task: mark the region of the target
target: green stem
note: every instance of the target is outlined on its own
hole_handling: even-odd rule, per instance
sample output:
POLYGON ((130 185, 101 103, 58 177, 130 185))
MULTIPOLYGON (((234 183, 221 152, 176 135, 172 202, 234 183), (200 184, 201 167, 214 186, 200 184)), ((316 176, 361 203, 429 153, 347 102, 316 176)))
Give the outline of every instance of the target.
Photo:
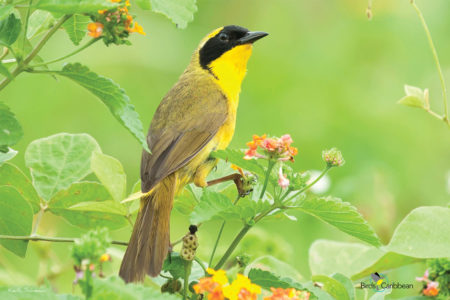
POLYGON ((232 242, 231 244, 221 259, 214 268, 215 270, 220 269, 231 255, 239 243, 245 235, 251 228, 252 226, 248 224, 245 224, 244 226, 232 242))
POLYGON ((322 172, 315 180, 305 187, 296 192, 294 195, 289 198, 289 200, 294 198, 311 188, 314 185, 324 176, 325 176, 328 171, 333 167, 329 165, 327 165, 325 169, 322 172))
MULTIPOLYGON (((213 250, 210 257, 208 265, 211 266, 212 264, 213 259, 219 242, 222 234, 223 232, 224 226, 225 228, 226 221, 223 221, 222 225, 221 226, 217 237, 214 245, 213 250)), ((233 203, 233 205, 236 205, 240 198, 241 198, 239 194, 236 199, 233 203)))
POLYGON ((22 51, 24 50, 25 42, 26 42, 28 26, 29 22, 29 18, 31 10, 31 8, 33 0, 29 0, 29 4, 27 9, 25 18, 24 31, 22 43, 22 51))
POLYGON ((434 61, 439 75, 442 92, 443 101, 444 107, 444 115, 443 119, 445 123, 450 126, 450 122, 448 116, 447 92, 446 86, 444 78, 439 59, 434 43, 432 39, 431 34, 425 20, 424 16, 419 8, 416 4, 414 0, 411 0, 411 4, 415 10, 421 22, 426 34, 428 40, 429 46, 432 52, 434 61))
POLYGON ((199 258, 195 257, 194 258, 194 259, 200 266, 203 270, 204 271, 204 275, 207 276, 208 273, 206 268, 203 263, 199 258))
POLYGON ((268 163, 268 168, 267 170, 265 179, 264 184, 259 197, 259 199, 260 201, 263 197, 267 188, 267 187, 270 177, 271 172, 275 164, 275 162, 271 160, 269 160, 268 163))
MULTIPOLYGON (((65 242, 72 243, 76 241, 77 240, 76 238, 72 238, 52 237, 45 237, 36 235, 30 236, 18 236, 0 235, 0 239, 17 240, 39 241, 54 242, 65 242)), ((126 246, 129 244, 127 242, 119 241, 112 241, 111 244, 126 246)))
POLYGON ((33 49, 29 55, 21 62, 15 68, 11 73, 12 76, 4 78, 0 83, 0 91, 3 89, 16 77, 28 67, 28 65, 39 52, 46 43, 50 38, 63 24, 66 21, 72 16, 70 15, 65 15, 48 31, 33 49))
POLYGON ((185 271, 184 275, 183 294, 183 300, 186 300, 187 298, 188 291, 189 285, 189 276, 191 272, 192 262, 193 261, 184 261, 184 267, 185 271))
POLYGON ((0 61, 4 59, 8 54, 9 53, 9 49, 7 47, 3 47, 3 51, 1 55, 0 56, 0 61))
POLYGON ((41 220, 44 213, 45 213, 46 207, 41 205, 41 207, 36 218, 36 220, 33 228, 32 231, 31 235, 34 236, 36 233, 41 220))
POLYGON ((64 56, 57 59, 46 62, 45 62, 30 66, 31 68, 43 66, 61 61, 70 57, 80 52, 90 46, 96 42, 100 40, 100 38, 94 38, 96 39, 92 39, 84 45, 80 47, 74 51, 64 56))

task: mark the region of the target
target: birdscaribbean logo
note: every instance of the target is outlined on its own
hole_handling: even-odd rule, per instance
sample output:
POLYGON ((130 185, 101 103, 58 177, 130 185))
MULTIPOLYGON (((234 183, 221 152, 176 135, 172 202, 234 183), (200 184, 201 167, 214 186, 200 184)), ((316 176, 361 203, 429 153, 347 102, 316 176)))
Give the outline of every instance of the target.
POLYGON ((360 285, 361 289, 372 289, 376 292, 382 292, 388 289, 410 289, 414 287, 413 284, 409 283, 402 283, 395 281, 391 283, 387 277, 386 275, 376 272, 375 272, 370 275, 370 281, 368 282, 361 282, 360 285))

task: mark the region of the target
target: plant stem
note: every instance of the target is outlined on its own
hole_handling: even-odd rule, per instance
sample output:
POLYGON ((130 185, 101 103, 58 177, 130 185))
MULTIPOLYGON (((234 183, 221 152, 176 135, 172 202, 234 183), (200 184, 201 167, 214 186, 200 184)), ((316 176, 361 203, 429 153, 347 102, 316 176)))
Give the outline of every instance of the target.
MULTIPOLYGON (((214 245, 213 250, 211 254, 208 265, 211 266, 219 241, 223 232, 224 226, 225 228, 226 221, 223 221, 223 222, 219 230, 219 232, 214 245)), ((236 199, 233 203, 233 205, 236 205, 240 198, 241 198, 239 194, 238 195, 236 199)))
POLYGON ((184 267, 185 271, 184 275, 183 294, 183 300, 186 300, 187 298, 188 291, 189 285, 189 276, 191 272, 192 262, 193 261, 184 261, 184 267))
POLYGON ((220 239, 223 232, 224 226, 225 228, 226 221, 223 221, 221 226, 219 230, 218 236, 217 237, 211 254, 208 265, 210 266, 212 263, 217 247, 220 239))
POLYGON ((328 165, 327 165, 325 169, 322 172, 315 180, 305 187, 296 192, 294 195, 289 198, 289 200, 294 198, 311 188, 314 185, 324 176, 325 176, 328 171, 333 167, 328 165))
POLYGON ((29 55, 21 62, 19 62, 15 69, 11 73, 11 78, 9 77, 4 78, 0 83, 0 91, 3 89, 16 77, 28 67, 28 65, 39 52, 45 44, 50 38, 62 25, 66 21, 72 16, 70 15, 65 15, 48 31, 33 49, 29 55))
POLYGON ((434 43, 432 39, 431 34, 421 11, 416 4, 414 0, 411 0, 411 4, 415 10, 418 16, 425 31, 428 40, 429 46, 432 52, 434 61, 439 75, 442 92, 443 101, 444 107, 444 117, 441 119, 450 126, 450 122, 448 116, 447 92, 446 86, 444 78, 439 59, 434 43))
POLYGON ((61 61, 70 57, 80 52, 90 46, 96 42, 100 40, 100 38, 95 38, 93 39, 92 39, 84 45, 80 47, 74 51, 64 56, 57 59, 46 62, 45 62, 30 66, 31 68, 43 66, 61 61))
POLYGON ((22 41, 22 51, 24 50, 25 40, 26 42, 28 26, 30 13, 33 0, 29 0, 29 4, 26 12, 24 28, 24 33, 22 41))
POLYGON ((221 259, 214 268, 216 270, 221 268, 235 249, 239 243, 252 226, 248 224, 245 224, 244 226, 232 242, 231 244, 221 259))
MULTIPOLYGON (((72 243, 76 241, 77 240, 76 238, 72 238, 52 237, 45 237, 36 235, 30 236, 18 236, 0 235, 0 239, 17 240, 41 241, 52 242, 67 242, 72 243)), ((127 242, 119 241, 112 241, 111 244, 126 246, 129 244, 127 242)))
POLYGON ((200 266, 203 270, 206 277, 207 273, 208 275, 207 270, 203 263, 199 258, 195 257, 194 258, 194 259, 200 266))
POLYGON ((36 218, 36 220, 31 234, 32 236, 36 235, 37 230, 43 215, 45 213, 46 207, 41 204, 41 207, 36 218))
POLYGON ((28 63, 32 61, 32 60, 39 52, 46 43, 50 38, 72 15, 64 15, 63 17, 59 19, 57 23, 48 31, 38 43, 32 51, 23 62, 25 66, 29 64, 28 63))
POLYGON ((268 168, 267 170, 265 179, 263 187, 260 194, 259 199, 260 200, 262 199, 267 188, 268 182, 269 182, 270 174, 275 164, 275 162, 271 160, 269 160, 268 163, 268 168))

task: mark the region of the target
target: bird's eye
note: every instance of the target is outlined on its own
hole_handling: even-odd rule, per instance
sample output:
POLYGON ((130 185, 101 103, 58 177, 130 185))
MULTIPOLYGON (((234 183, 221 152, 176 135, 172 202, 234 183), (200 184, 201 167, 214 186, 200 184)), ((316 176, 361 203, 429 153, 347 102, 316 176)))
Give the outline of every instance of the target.
POLYGON ((219 39, 223 42, 227 42, 229 41, 229 37, 228 34, 224 33, 220 33, 218 37, 219 37, 219 39))

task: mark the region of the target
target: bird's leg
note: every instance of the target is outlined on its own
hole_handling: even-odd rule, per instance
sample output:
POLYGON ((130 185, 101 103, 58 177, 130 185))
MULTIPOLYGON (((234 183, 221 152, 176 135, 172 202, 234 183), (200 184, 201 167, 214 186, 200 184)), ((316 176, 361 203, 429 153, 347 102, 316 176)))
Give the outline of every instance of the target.
POLYGON ((207 182, 207 186, 211 186, 217 184, 228 181, 233 180, 240 196, 243 197, 249 194, 251 191, 244 189, 244 185, 243 182, 244 176, 238 173, 235 173, 213 180, 207 182))

